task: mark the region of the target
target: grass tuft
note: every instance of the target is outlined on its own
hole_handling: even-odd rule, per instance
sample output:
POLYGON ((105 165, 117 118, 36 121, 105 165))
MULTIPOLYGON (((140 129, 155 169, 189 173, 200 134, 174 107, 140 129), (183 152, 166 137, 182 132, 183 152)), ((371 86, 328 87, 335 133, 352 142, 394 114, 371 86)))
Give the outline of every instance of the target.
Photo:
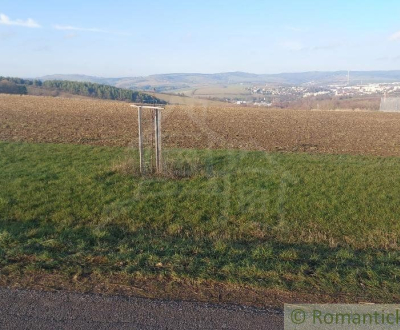
POLYGON ((152 165, 148 163, 145 164, 143 173, 140 172, 140 166, 136 154, 131 154, 123 160, 117 162, 111 167, 111 171, 124 175, 138 177, 150 178, 153 177, 172 179, 184 179, 198 177, 210 177, 213 175, 211 165, 198 157, 194 157, 191 155, 188 157, 183 154, 178 155, 176 158, 176 151, 169 154, 168 159, 163 161, 163 169, 162 173, 157 173, 152 165))

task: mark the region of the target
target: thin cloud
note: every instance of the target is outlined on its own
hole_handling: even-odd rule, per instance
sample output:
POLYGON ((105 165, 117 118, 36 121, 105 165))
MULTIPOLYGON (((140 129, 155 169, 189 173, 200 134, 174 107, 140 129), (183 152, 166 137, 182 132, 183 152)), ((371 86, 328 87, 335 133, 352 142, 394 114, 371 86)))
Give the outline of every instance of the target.
POLYGON ((390 36, 389 39, 391 41, 395 41, 400 40, 400 31, 399 31, 395 33, 390 36))
POLYGON ((117 32, 111 31, 95 28, 84 28, 72 26, 56 25, 54 25, 53 28, 57 30, 68 31, 79 31, 84 32, 101 33, 110 34, 125 35, 129 35, 129 33, 121 32, 117 32))
POLYGON ((297 41, 286 41, 281 43, 280 42, 280 46, 290 51, 300 51, 305 49, 304 45, 301 42, 297 41))
POLYGON ((37 22, 30 18, 29 18, 26 20, 17 19, 15 20, 10 19, 9 17, 4 14, 0 13, 0 25, 19 26, 31 28, 39 28, 40 26, 37 22))

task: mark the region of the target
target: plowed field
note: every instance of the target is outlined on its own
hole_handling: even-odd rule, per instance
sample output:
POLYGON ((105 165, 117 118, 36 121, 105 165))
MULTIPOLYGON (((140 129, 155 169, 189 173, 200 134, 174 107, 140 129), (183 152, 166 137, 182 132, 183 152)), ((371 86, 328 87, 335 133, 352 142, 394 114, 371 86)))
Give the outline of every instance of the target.
MULTIPOLYGON (((308 111, 229 107, 187 107, 169 106, 163 113, 163 145, 167 147, 202 148, 232 148, 277 151, 325 153, 366 154, 389 156, 393 155, 400 156, 400 114, 392 113, 337 111, 308 111)), ((69 99, 46 97, 0 95, 0 140, 39 142, 90 144, 97 145, 120 146, 134 145, 137 141, 137 111, 126 103, 83 99, 69 99)))

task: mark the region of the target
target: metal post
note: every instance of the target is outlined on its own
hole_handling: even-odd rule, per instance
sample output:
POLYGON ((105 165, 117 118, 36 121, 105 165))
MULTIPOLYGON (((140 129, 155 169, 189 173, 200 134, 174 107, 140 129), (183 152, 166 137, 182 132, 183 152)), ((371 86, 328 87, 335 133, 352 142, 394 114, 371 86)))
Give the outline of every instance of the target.
POLYGON ((159 153, 159 123, 158 125, 159 117, 159 110, 157 109, 155 109, 154 125, 155 145, 156 171, 158 173, 160 172, 159 161, 160 160, 159 153))
POLYGON ((140 169, 140 173, 144 174, 144 164, 143 145, 142 124, 141 118, 142 116, 142 108, 140 105, 138 108, 138 125, 139 143, 139 153, 140 169))
POLYGON ((161 130, 161 126, 162 112, 159 108, 158 110, 158 153, 159 169, 158 169, 160 174, 161 173, 163 172, 163 168, 162 151, 162 141, 161 130))

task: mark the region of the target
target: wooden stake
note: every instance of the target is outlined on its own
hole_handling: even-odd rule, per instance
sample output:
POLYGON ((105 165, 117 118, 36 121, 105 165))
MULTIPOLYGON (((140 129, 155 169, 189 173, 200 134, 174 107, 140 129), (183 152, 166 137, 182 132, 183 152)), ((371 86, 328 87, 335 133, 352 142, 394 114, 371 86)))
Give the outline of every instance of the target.
POLYGON ((161 110, 157 110, 158 112, 158 151, 159 169, 158 169, 160 174, 161 173, 163 172, 162 153, 162 145, 161 124, 162 114, 161 110))
MULTIPOLYGON (((142 109, 152 109, 154 112, 154 119, 153 117, 154 127, 155 147, 153 150, 153 144, 151 147, 151 170, 154 170, 153 157, 153 151, 155 148, 155 169, 157 173, 162 173, 163 168, 162 163, 162 156, 161 133, 161 110, 165 109, 160 107, 143 106, 139 106, 132 104, 131 107, 138 107, 138 123, 139 145, 140 169, 140 173, 144 174, 145 170, 144 163, 143 135, 142 122, 142 109)), ((152 145, 153 143, 153 134, 152 136, 152 145)))
POLYGON ((144 164, 143 145, 142 124, 141 117, 142 119, 142 107, 139 106, 138 109, 138 125, 139 143, 139 149, 140 167, 140 173, 143 174, 144 172, 144 164))
POLYGON ((159 131, 159 110, 157 109, 155 109, 154 125, 155 145, 156 166, 156 172, 159 173, 160 173, 160 165, 159 167, 160 161, 160 155, 159 150, 160 152, 159 145, 159 136, 160 138, 159 131))

